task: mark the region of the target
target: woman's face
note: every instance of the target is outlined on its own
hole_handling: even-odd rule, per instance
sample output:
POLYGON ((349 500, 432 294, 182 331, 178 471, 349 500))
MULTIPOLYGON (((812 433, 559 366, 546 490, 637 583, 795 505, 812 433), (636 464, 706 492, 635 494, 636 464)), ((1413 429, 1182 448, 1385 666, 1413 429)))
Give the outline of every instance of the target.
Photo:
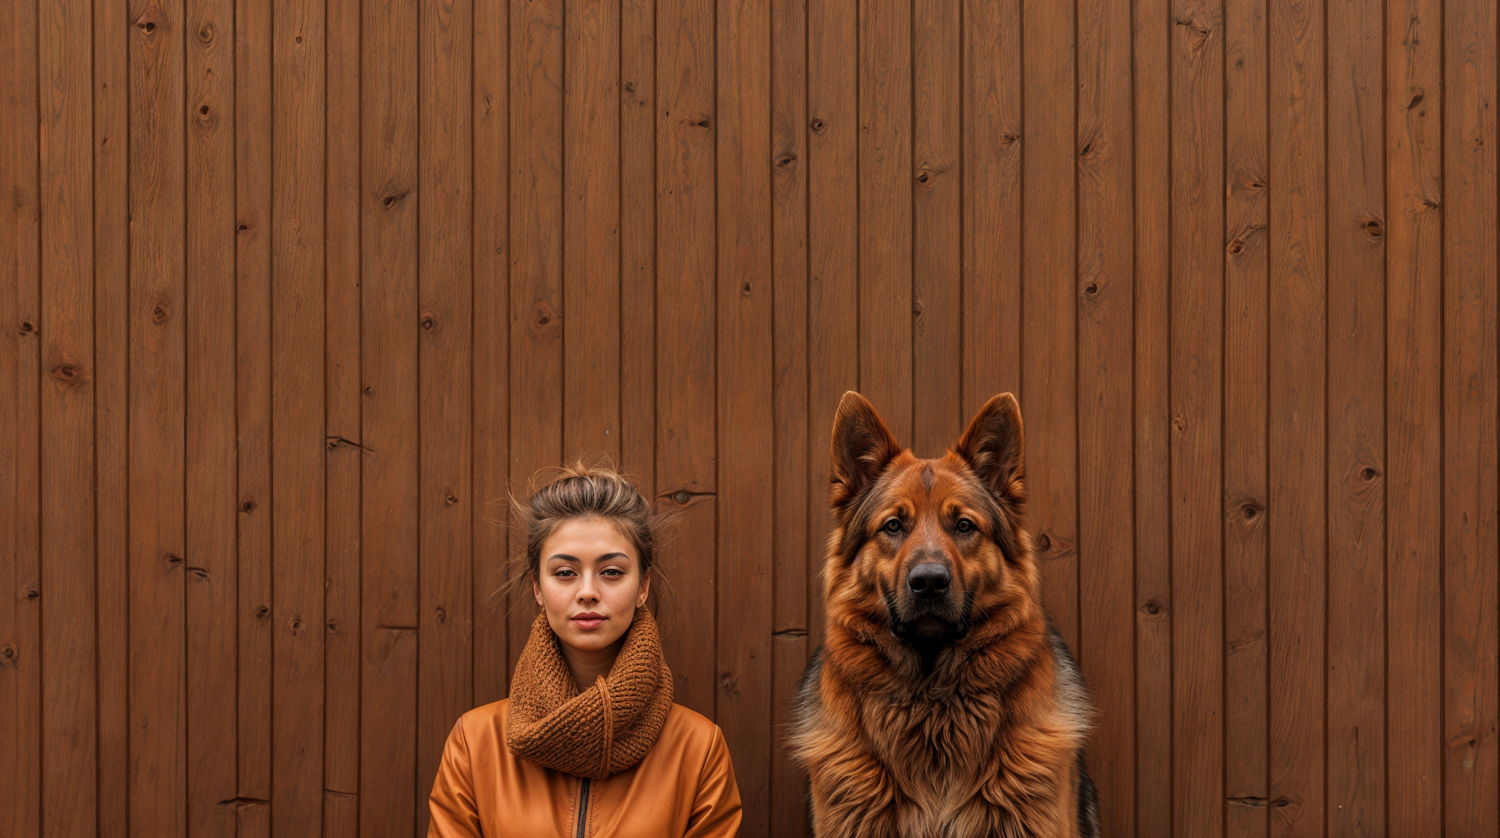
POLYGON ((639 557, 633 543, 604 518, 570 519, 558 527, 543 544, 533 589, 538 603, 542 605, 554 634, 567 646, 578 652, 618 651, 617 645, 631 624, 635 608, 645 603, 649 590, 649 574, 641 573, 639 557))

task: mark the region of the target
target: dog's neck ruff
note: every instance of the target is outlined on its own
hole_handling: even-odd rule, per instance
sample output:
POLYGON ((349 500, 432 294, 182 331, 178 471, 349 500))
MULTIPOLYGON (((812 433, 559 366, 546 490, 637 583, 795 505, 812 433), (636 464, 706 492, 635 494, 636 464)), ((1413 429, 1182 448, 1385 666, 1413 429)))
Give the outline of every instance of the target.
POLYGON ((608 675, 600 677, 592 687, 580 693, 544 613, 537 617, 515 670, 507 714, 507 745, 516 757, 574 776, 600 779, 632 767, 644 757, 658 738, 673 703, 672 675, 662 656, 657 626, 647 608, 638 607, 620 651, 608 675))

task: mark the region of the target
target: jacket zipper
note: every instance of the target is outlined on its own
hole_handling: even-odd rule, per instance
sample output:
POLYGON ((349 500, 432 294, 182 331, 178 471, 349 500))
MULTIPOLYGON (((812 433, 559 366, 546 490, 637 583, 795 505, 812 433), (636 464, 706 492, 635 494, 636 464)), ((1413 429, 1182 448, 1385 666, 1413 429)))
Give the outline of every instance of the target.
POLYGON ((585 838, 585 833, 586 819, 590 788, 590 778, 582 778, 581 783, 580 803, 577 823, 576 834, 576 838, 585 838))

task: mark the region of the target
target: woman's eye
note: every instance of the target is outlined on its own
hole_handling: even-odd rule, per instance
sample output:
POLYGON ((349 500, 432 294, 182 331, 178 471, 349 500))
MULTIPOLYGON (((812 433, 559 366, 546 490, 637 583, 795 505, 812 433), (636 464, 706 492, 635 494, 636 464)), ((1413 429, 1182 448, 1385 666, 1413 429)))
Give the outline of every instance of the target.
POLYGON ((960 518, 956 525, 958 532, 963 533, 967 533, 971 532, 975 529, 975 525, 970 519, 964 518, 960 518))
POLYGON ((892 517, 886 521, 883 528, 886 532, 894 534, 902 531, 902 524, 899 518, 892 517))
POLYGON ((624 575, 623 571, 617 568, 609 568, 603 571, 603 575, 619 577, 624 575))
POLYGON ((567 569, 562 569, 553 574, 557 577, 564 578, 574 575, 572 570, 567 569))

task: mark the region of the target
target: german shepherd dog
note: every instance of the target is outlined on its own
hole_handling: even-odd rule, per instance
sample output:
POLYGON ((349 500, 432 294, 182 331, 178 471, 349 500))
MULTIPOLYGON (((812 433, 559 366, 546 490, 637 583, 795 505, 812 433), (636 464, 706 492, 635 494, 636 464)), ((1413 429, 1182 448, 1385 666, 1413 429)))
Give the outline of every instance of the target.
POLYGON ((971 836, 1098 836, 1097 794, 1084 766, 1083 747, 1092 716, 1080 671, 1041 608, 1038 563, 1020 519, 1024 502, 1022 425, 1018 404, 1010 393, 993 397, 976 415, 957 444, 940 459, 920 459, 902 448, 868 400, 849 391, 838 406, 832 442, 831 499, 836 518, 824 567, 826 633, 803 678, 791 742, 795 758, 810 772, 810 820, 818 838, 967 838, 971 836))

